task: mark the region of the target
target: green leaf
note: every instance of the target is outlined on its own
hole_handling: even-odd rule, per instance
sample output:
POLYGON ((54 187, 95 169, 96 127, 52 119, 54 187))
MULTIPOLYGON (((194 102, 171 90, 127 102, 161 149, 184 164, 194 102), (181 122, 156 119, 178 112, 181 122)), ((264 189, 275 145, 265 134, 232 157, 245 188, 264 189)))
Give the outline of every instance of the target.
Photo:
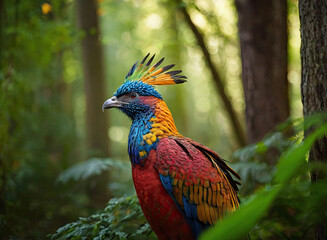
POLYGON ((293 145, 281 158, 277 166, 277 171, 275 176, 276 182, 280 184, 275 186, 269 190, 264 190, 256 194, 253 199, 248 202, 237 211, 233 213, 222 221, 218 223, 202 235, 200 239, 230 239, 230 240, 242 238, 253 228, 259 219, 263 217, 266 212, 272 204, 274 200, 278 195, 280 191, 297 173, 300 168, 306 164, 305 157, 316 140, 324 136, 327 132, 327 124, 322 124, 318 129, 308 136, 306 138, 302 143, 293 145))
POLYGON ((303 142, 299 144, 294 146, 281 157, 277 166, 278 171, 276 173, 275 179, 277 183, 282 183, 284 184, 292 179, 292 178, 300 168, 306 164, 305 156, 309 151, 314 142, 318 139, 324 136, 327 132, 327 124, 324 124, 319 128, 311 134, 305 138, 303 142))
POLYGON ((65 183, 71 180, 79 181, 80 180, 84 180, 92 176, 99 175, 104 171, 105 171, 111 168, 117 168, 122 169, 126 168, 125 164, 123 162, 107 158, 105 159, 97 158, 93 158, 84 162, 78 163, 72 166, 64 171, 58 176, 57 181, 65 183))
POLYGON ((203 233, 200 238, 202 240, 206 240, 227 239, 231 240, 236 239, 240 239, 248 233, 253 227, 259 218, 260 218, 264 215, 271 205, 280 190, 277 186, 269 190, 264 190, 257 194, 255 198, 244 205, 237 211, 232 213, 230 216, 226 217, 223 221, 219 222, 215 225, 209 230, 203 233))
POLYGON ((258 142, 256 145, 256 152, 259 153, 265 153, 268 149, 268 148, 265 144, 265 143, 261 141, 262 142, 258 142))
POLYGON ((109 201, 106 208, 102 211, 85 218, 80 218, 75 222, 69 223, 57 230, 54 234, 50 235, 51 239, 69 240, 76 239, 131 239, 129 240, 149 239, 153 240, 157 239, 153 233, 142 212, 137 196, 133 196, 118 198, 114 198, 109 201))

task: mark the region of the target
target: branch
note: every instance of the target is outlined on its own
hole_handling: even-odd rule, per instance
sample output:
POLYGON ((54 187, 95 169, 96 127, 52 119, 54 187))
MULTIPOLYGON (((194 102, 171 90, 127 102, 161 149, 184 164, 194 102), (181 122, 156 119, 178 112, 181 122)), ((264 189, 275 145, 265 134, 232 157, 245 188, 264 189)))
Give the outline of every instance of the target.
POLYGON ((176 1, 180 3, 180 10, 184 16, 187 23, 193 32, 198 44, 201 48, 205 58, 207 64, 211 72, 214 83, 224 105, 232 124, 232 129, 237 140, 239 145, 242 146, 246 145, 246 137, 244 131, 238 118, 235 110, 232 105, 229 97, 226 93, 224 84, 219 73, 217 69, 214 65, 201 33, 200 32, 192 21, 190 16, 185 7, 179 0, 176 1))

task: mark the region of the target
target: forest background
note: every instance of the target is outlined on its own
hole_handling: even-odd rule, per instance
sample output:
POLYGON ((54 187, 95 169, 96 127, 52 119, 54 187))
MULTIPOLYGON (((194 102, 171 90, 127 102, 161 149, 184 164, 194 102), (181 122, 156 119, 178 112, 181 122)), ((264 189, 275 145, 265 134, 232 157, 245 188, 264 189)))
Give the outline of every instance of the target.
MULTIPOLYGON (((326 85, 320 85, 324 96, 316 101, 310 99, 303 70, 306 66, 301 65, 301 38, 309 38, 300 27, 299 5, 309 1, 282 0, 260 1, 223 0, 175 1, 171 0, 149 1, 87 0, 16 1, 0 0, 0 59, 1 63, 0 74, 0 239, 43 239, 47 236, 53 239, 80 239, 84 236, 101 239, 146 239, 155 237, 142 215, 135 197, 127 197, 135 194, 132 184, 127 146, 130 120, 118 111, 101 112, 102 103, 123 83, 125 75, 136 60, 141 60, 148 52, 156 53, 157 59, 164 57, 167 65, 173 63, 188 77, 188 82, 182 85, 156 87, 171 110, 179 132, 217 151, 242 176, 241 197, 244 208, 256 212, 249 220, 249 215, 243 216, 250 224, 238 230, 235 239, 248 231, 254 239, 325 239, 326 202, 327 192, 324 179, 326 155, 318 159, 313 152, 308 156, 309 149, 316 139, 323 137, 322 152, 326 154, 326 114, 312 116, 304 125, 303 116, 326 110, 326 85), (322 107, 317 109, 308 108, 313 102, 322 107)), ((213 231, 211 237, 220 234, 230 234, 213 231)), ((302 20, 311 15, 303 11, 302 20)), ((302 48, 302 59, 307 55, 302 48)), ((327 77, 323 72, 322 82, 327 77)), ((326 52, 326 46, 319 51, 326 52)), ((321 54, 324 61, 327 55, 321 54)), ((241 221, 242 216, 235 216, 241 221)))

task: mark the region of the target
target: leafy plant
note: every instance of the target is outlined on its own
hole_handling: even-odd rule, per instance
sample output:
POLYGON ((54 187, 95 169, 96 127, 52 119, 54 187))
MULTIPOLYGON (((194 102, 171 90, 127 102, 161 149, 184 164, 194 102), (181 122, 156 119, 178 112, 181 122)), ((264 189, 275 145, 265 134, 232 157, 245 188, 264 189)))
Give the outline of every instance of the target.
POLYGON ((117 171, 110 171, 110 182, 108 183, 108 187, 112 196, 116 197, 120 197, 124 195, 131 195, 136 194, 132 183, 131 174, 130 163, 112 159, 108 158, 91 158, 91 159, 75 164, 68 168, 59 175, 56 180, 59 183, 67 184, 69 182, 76 182, 80 183, 83 182, 85 183, 95 176, 99 176, 105 172, 114 169, 117 171))
POLYGON ((73 240, 93 239, 97 240, 104 239, 141 239, 157 239, 155 235, 152 231, 143 214, 136 196, 129 197, 115 198, 110 200, 104 211, 90 216, 86 218, 80 218, 78 221, 70 223, 58 229, 55 233, 51 235, 51 239, 66 240, 73 240))
MULTIPOLYGON (((229 239, 239 239, 252 229, 258 224, 260 230, 260 224, 259 220, 263 218, 272 207, 278 205, 278 200, 288 204, 279 208, 277 214, 275 211, 275 215, 272 219, 271 212, 269 215, 270 219, 260 223, 269 223, 270 231, 277 225, 275 235, 286 237, 293 234, 287 229, 283 229, 283 224, 290 225, 283 213, 291 208, 285 208, 285 206, 298 206, 302 204, 303 208, 296 208, 301 216, 300 221, 306 220, 306 230, 303 225, 298 225, 295 235, 305 235, 316 222, 317 224, 319 218, 323 218, 326 220, 327 215, 324 206, 327 195, 326 186, 326 182, 322 182, 317 185, 311 184, 308 180, 302 181, 296 181, 296 178, 302 174, 308 174, 302 169, 307 165, 306 156, 314 142, 323 136, 327 133, 326 114, 320 114, 309 117, 304 123, 306 128, 316 129, 301 142, 293 145, 282 155, 277 166, 277 170, 274 175, 273 184, 269 185, 259 191, 246 203, 237 211, 233 213, 222 221, 218 223, 211 229, 203 234, 201 239, 226 239, 227 235, 229 239), (307 186, 305 194, 301 191, 297 191, 301 185, 307 186), (296 195, 290 195, 290 190, 296 195), (314 204, 307 204, 307 202, 314 202, 314 204), (300 195, 303 199, 298 199, 300 195), (309 218, 308 215, 314 216, 309 218)), ((255 235, 255 238, 259 236, 255 235)))
POLYGON ((90 177, 93 176, 99 175, 103 172, 108 170, 111 168, 118 168, 121 170, 125 170, 127 166, 120 161, 119 161, 107 158, 106 159, 96 158, 92 158, 88 160, 83 162, 78 163, 69 168, 64 171, 58 176, 57 181, 65 183, 71 180, 79 181, 81 180, 85 180, 90 177))
MULTIPOLYGON (((254 163, 250 166, 261 165, 257 158, 262 158, 272 148, 278 149, 281 156, 277 166, 269 173, 269 177, 259 186, 260 190, 245 200, 240 209, 224 219, 202 235, 200 239, 239 239, 247 234, 251 230, 251 239, 266 239, 273 236, 277 236, 281 238, 300 238, 311 239, 307 236, 314 236, 309 232, 313 225, 327 217, 327 211, 324 206, 327 198, 327 182, 321 182, 317 184, 313 184, 309 181, 308 172, 313 169, 318 169, 327 173, 327 166, 319 164, 307 164, 306 157, 314 141, 318 139, 327 133, 326 114, 319 114, 304 120, 289 121, 278 128, 276 132, 268 136, 259 143, 244 148, 233 154, 243 162, 254 163), (301 131, 305 128, 316 129, 302 141, 302 135, 301 131), (292 135, 286 135, 285 131, 291 129, 292 135)), ((148 239, 155 238, 144 218, 136 197, 136 196, 111 200, 104 212, 93 215, 87 218, 81 218, 77 222, 71 223, 59 229, 52 235, 52 239, 148 239)), ((94 159, 84 164, 90 164, 95 166, 103 164, 107 165, 106 161, 99 163, 94 159)), ((113 160, 107 160, 109 166, 115 166, 109 163, 113 160)), ((251 174, 257 174, 255 171, 251 170, 251 174)), ((80 172, 78 176, 84 176, 80 172)))
POLYGON ((236 151, 232 155, 233 163, 231 163, 232 168, 237 172, 238 172, 242 179, 241 193, 247 195, 255 191, 256 189, 265 184, 270 184, 276 171, 276 166, 273 164, 269 164, 269 161, 279 157, 288 150, 295 144, 300 142, 303 138, 303 119, 299 119, 293 120, 289 119, 284 123, 277 127, 274 132, 270 133, 257 143, 249 145, 236 151))

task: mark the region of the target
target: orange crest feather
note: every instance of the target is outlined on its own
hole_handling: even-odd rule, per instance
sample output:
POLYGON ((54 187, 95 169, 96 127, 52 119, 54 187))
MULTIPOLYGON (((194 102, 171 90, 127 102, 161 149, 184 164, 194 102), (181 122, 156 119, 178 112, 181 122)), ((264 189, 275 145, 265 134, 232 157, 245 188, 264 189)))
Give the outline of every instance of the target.
POLYGON ((125 81, 140 81, 147 84, 152 85, 167 85, 178 84, 186 82, 187 77, 182 75, 178 75, 183 71, 179 70, 172 71, 166 72, 170 69, 175 66, 174 64, 166 66, 156 70, 159 65, 163 62, 164 58, 151 67, 150 66, 155 56, 155 54, 151 57, 149 61, 145 64, 146 59, 149 57, 150 53, 148 53, 141 62, 140 65, 137 65, 137 62, 134 64, 126 76, 125 81))

